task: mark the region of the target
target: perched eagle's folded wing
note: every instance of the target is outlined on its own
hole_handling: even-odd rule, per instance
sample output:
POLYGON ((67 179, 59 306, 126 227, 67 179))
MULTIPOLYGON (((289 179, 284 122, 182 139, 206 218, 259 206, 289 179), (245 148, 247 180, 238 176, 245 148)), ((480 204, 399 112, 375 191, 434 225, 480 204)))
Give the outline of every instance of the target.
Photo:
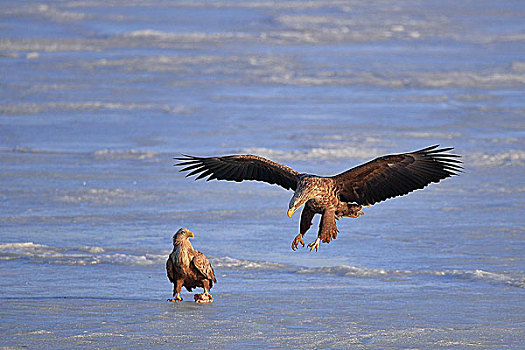
POLYGON ((340 199, 346 202, 354 202, 360 205, 370 205, 397 196, 404 195, 417 189, 421 189, 433 182, 438 182, 443 179, 461 172, 462 164, 457 155, 446 153, 454 148, 444 148, 438 149, 439 145, 435 145, 427 148, 412 152, 401 154, 383 156, 334 176, 340 199))
POLYGON ((233 155, 218 157, 199 157, 184 155, 184 157, 173 158, 180 161, 176 166, 185 166, 179 171, 190 171, 186 177, 198 174, 197 180, 208 176, 207 181, 214 179, 240 182, 246 180, 250 180, 261 181, 282 186, 286 189, 296 190, 299 173, 291 168, 258 156, 252 155, 233 155))
POLYGON ((167 276, 170 281, 170 282, 175 283, 176 281, 176 277, 174 276, 174 272, 175 273, 172 259, 171 254, 167 260, 166 265, 167 276))
POLYGON ((196 269, 205 277, 210 280, 216 283, 216 280, 213 268, 211 264, 204 254, 203 253, 199 251, 195 251, 195 255, 191 262, 196 269))

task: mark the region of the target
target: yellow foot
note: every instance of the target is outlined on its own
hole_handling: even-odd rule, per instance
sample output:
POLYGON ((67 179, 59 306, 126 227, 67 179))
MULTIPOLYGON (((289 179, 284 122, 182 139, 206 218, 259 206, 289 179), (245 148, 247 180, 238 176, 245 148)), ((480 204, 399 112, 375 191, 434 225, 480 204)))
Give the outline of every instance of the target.
POLYGON ((320 244, 320 238, 318 237, 317 239, 309 244, 308 245, 307 247, 311 249, 309 250, 312 251, 315 249, 316 253, 317 252, 320 244))
POLYGON ((177 293, 174 298, 170 299, 167 300, 170 302, 179 302, 183 300, 180 295, 181 294, 177 293))
POLYGON ((293 241, 292 244, 291 248, 295 251, 300 243, 304 248, 305 244, 302 238, 303 236, 302 234, 298 234, 293 241))

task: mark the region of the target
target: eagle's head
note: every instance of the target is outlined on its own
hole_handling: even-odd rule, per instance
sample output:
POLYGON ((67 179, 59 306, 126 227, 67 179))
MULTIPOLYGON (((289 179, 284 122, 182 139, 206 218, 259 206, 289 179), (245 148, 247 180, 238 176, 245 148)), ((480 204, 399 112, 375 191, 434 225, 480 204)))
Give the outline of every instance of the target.
POLYGON ((185 241, 189 240, 189 238, 193 238, 194 236, 193 232, 192 232, 185 228, 181 228, 174 234, 173 238, 173 242, 174 246, 177 245, 179 245, 185 241))
POLYGON ((294 212, 311 199, 322 196, 325 191, 325 188, 323 178, 317 176, 309 175, 304 175, 299 182, 296 190, 293 197, 291 199, 289 204, 289 208, 287 214, 290 218, 294 212))

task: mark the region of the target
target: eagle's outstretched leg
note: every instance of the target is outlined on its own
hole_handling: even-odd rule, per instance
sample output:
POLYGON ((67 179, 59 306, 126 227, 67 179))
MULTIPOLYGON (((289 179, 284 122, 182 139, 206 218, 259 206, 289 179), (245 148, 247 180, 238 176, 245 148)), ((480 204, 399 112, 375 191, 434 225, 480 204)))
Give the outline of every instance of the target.
POLYGON ((212 297, 210 293, 207 291, 210 289, 209 282, 208 280, 203 280, 203 285, 204 293, 202 293, 206 296, 211 298, 212 297))
POLYGON ((301 213, 300 228, 300 233, 296 236, 292 242, 292 250, 296 250, 300 243, 304 248, 305 244, 302 238, 304 235, 312 225, 312 220, 315 214, 315 213, 310 206, 308 202, 307 202, 304 207, 301 213))
POLYGON ((168 299, 168 301, 173 302, 179 302, 183 300, 181 296, 180 297, 180 292, 184 282, 184 280, 178 280, 174 283, 174 287, 173 294, 174 298, 172 299, 168 299))
POLYGON ((336 239, 338 231, 336 224, 335 217, 335 210, 325 210, 322 215, 320 220, 318 236, 316 240, 308 245, 311 251, 315 249, 317 252, 321 240, 324 243, 329 243, 332 239, 336 239))

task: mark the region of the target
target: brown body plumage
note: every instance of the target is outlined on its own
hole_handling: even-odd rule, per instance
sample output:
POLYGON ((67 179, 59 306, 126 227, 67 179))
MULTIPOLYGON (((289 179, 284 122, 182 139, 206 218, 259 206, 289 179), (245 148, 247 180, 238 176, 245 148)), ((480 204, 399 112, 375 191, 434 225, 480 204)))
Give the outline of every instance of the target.
POLYGON ((341 217, 357 217, 363 214, 361 206, 369 206, 387 199, 403 195, 461 172, 461 162, 457 155, 446 153, 454 148, 440 148, 436 145, 423 149, 406 153, 383 156, 334 176, 324 177, 302 173, 283 165, 255 155, 234 155, 218 157, 198 157, 185 155, 176 159, 182 161, 176 166, 185 166, 181 171, 190 171, 187 176, 199 174, 195 180, 207 177, 207 181, 214 179, 234 181, 253 180, 276 184, 295 191, 289 204, 288 217, 304 204, 300 222, 300 232, 291 243, 294 251, 300 243, 304 246, 302 238, 310 227, 315 214, 322 214, 317 239, 307 246, 317 250, 321 241, 327 243, 336 238, 338 232, 335 220, 341 217))
POLYGON ((167 276, 174 286, 173 293, 174 298, 169 301, 181 301, 180 293, 183 286, 190 292, 196 287, 204 288, 204 294, 209 296, 208 292, 216 281, 213 269, 209 261, 204 254, 199 251, 195 250, 189 240, 190 237, 194 237, 193 233, 185 228, 180 228, 173 237, 173 249, 166 263, 167 276))

